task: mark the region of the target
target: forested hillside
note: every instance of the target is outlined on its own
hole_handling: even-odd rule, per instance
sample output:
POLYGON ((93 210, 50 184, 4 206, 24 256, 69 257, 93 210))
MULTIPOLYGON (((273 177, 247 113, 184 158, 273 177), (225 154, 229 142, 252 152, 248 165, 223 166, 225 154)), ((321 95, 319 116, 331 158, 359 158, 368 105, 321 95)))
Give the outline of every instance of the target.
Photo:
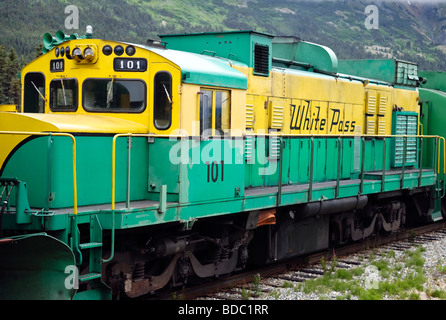
POLYGON ((375 5, 379 10, 379 24, 377 29, 367 29, 364 23, 367 16, 364 11, 371 1, 333 0, 306 1, 302 0, 114 0, 77 1, 58 0, 2 0, 0 4, 0 21, 1 29, 0 44, 5 45, 6 50, 14 49, 23 65, 35 57, 35 48, 41 43, 42 35, 46 32, 56 33, 60 29, 68 33, 76 32, 82 35, 85 31, 85 25, 93 25, 95 37, 140 43, 144 43, 147 38, 156 38, 158 34, 248 29, 278 35, 290 35, 331 47, 340 59, 379 57, 392 57, 417 62, 421 69, 437 69, 446 70, 446 56, 441 50, 446 48, 446 4, 440 2, 422 1, 376 1, 375 5), (76 5, 79 10, 79 30, 65 30, 66 7, 71 4, 76 5))

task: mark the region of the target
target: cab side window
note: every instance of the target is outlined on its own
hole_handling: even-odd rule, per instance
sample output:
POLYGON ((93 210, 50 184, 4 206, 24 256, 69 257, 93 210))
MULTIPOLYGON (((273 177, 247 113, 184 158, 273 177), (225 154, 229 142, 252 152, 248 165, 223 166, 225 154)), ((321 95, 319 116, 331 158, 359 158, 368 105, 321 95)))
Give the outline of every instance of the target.
POLYGON ((170 73, 166 71, 161 71, 156 74, 154 80, 154 123, 155 127, 159 130, 164 130, 168 129, 171 125, 172 113, 172 78, 170 73))
POLYGON ((216 134, 223 135, 229 131, 230 127, 230 97, 229 92, 225 91, 215 91, 215 126, 216 134))
POLYGON ((231 114, 230 101, 230 92, 222 90, 200 90, 200 135, 205 138, 214 135, 223 135, 229 132, 230 128, 230 118, 231 114))
POLYGON ((45 100, 47 99, 45 96, 45 76, 41 73, 29 73, 25 75, 24 82, 24 112, 31 113, 45 113, 45 100))
POLYGON ((200 96, 200 135, 206 137, 212 135, 212 126, 213 96, 213 92, 209 90, 202 90, 200 96))

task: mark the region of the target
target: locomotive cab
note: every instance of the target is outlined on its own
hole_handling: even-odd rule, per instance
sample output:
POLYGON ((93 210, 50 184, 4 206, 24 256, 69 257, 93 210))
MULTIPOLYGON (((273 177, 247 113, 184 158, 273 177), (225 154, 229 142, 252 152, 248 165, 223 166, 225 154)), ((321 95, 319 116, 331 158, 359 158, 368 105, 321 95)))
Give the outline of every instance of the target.
POLYGON ((37 113, 75 115, 98 115, 123 119, 147 126, 146 132, 164 132, 170 129, 178 129, 179 121, 179 89, 181 82, 181 73, 178 66, 141 46, 91 39, 77 39, 65 41, 55 46, 46 54, 40 57, 34 62, 23 69, 23 96, 22 100, 23 112, 28 113, 37 113), (45 74, 40 70, 48 70, 45 74))

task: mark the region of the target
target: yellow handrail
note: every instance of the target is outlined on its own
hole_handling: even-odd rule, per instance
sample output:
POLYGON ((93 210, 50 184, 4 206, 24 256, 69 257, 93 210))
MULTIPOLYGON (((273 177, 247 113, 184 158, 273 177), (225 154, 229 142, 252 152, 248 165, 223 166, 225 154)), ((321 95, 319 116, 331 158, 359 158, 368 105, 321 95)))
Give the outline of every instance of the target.
POLYGON ((74 206, 73 204, 74 215, 77 215, 77 186, 76 163, 76 142, 75 138, 72 134, 66 133, 54 132, 56 133, 48 132, 50 133, 38 132, 13 131, 0 131, 0 134, 18 135, 39 136, 63 136, 68 137, 72 139, 73 149, 73 186, 74 206))

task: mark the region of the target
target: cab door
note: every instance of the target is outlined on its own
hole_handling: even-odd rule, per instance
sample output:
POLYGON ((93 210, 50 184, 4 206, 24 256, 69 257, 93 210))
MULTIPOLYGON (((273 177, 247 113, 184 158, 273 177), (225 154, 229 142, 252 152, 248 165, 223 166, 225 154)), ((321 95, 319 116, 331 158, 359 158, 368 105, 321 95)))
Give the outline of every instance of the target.
POLYGON ((179 96, 180 78, 181 72, 175 67, 167 63, 155 63, 150 65, 149 76, 148 96, 149 114, 149 129, 156 134, 169 134, 174 130, 179 128, 180 101, 179 96))
POLYGON ((180 139, 166 139, 166 135, 175 134, 179 128, 180 98, 179 92, 181 75, 181 71, 176 67, 166 62, 150 63, 149 73, 147 97, 149 112, 148 122, 149 132, 155 134, 154 138, 149 140, 149 146, 148 157, 149 161, 148 176, 148 186, 149 198, 155 200, 159 199, 159 194, 164 184, 167 188, 167 201, 178 201, 179 195, 179 180, 180 164, 171 157, 171 150, 175 148, 176 144, 181 142, 180 139), (157 135, 163 135, 163 137, 157 137, 157 135))

